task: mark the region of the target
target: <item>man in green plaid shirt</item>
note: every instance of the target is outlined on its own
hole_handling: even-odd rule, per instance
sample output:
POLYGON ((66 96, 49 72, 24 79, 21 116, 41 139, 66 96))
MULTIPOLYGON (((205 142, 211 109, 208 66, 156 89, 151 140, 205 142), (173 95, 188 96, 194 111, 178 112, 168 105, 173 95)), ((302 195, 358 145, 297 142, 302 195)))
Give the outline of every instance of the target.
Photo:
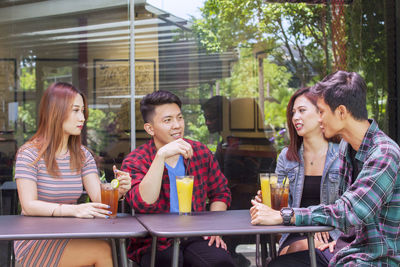
MULTIPOLYGON (((319 266, 376 266, 400 266, 400 183, 399 174, 400 150, 398 145, 378 128, 377 123, 373 120, 368 120, 366 106, 366 85, 361 76, 353 72, 338 71, 328 76, 312 88, 313 92, 319 96, 318 105, 320 113, 320 121, 325 137, 329 138, 339 134, 343 139, 340 145, 341 175, 341 197, 333 205, 321 205, 304 208, 296 208, 290 222, 296 225, 330 225, 339 229, 344 233, 338 240, 323 245, 317 249, 317 262, 319 266)), ((253 206, 250 210, 253 224, 264 224, 268 225, 281 224, 283 219, 279 212, 271 209, 253 200, 253 206)), ((308 251, 304 251, 285 255, 277 258, 268 266, 309 266, 308 251)))

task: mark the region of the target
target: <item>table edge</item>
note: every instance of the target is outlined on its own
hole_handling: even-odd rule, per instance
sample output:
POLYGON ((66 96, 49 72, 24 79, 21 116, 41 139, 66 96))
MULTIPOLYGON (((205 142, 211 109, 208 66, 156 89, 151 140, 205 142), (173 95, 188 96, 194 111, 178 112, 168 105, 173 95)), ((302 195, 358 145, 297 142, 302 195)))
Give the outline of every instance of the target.
POLYGON ((181 237, 200 236, 219 235, 223 236, 242 235, 270 234, 296 233, 311 233, 331 231, 336 228, 329 226, 312 226, 312 230, 301 227, 292 228, 284 230, 277 231, 276 229, 253 229, 233 230, 205 231, 178 232, 159 231, 147 227, 143 224, 151 235, 159 237, 181 237))

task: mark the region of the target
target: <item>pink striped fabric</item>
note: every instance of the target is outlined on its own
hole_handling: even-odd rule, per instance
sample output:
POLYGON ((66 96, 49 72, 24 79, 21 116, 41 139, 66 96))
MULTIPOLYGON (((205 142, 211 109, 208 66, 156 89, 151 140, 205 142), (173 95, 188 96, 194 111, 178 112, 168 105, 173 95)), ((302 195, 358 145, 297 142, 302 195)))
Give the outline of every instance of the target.
MULTIPOLYGON (((36 160, 38 153, 37 149, 25 144, 18 153, 16 161, 15 175, 15 179, 30 179, 37 183, 37 187, 38 199, 43 201, 64 204, 75 204, 83 192, 82 177, 92 173, 98 173, 97 168, 93 157, 89 151, 82 146, 82 148, 86 156, 83 168, 79 171, 70 169, 70 157, 69 153, 56 159, 60 172, 59 177, 52 177, 47 171, 44 160, 40 159, 35 165, 31 164, 36 160)), ((60 258, 68 240, 22 240, 14 242, 14 248, 17 260, 24 266, 57 266, 60 258)))

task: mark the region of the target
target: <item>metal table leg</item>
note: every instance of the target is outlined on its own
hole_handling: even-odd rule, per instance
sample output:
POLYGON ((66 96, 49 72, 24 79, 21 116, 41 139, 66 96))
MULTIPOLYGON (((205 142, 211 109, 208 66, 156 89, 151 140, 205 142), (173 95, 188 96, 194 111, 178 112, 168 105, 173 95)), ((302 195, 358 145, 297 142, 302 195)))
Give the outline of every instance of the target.
POLYGON ((316 257, 314 241, 314 233, 307 233, 308 239, 308 244, 310 259, 311 267, 317 267, 316 261, 316 257))
POLYGON ((256 237, 256 256, 255 254, 256 267, 260 267, 263 265, 260 263, 262 260, 262 256, 260 256, 260 234, 257 234, 256 237))
POLYGON ((151 254, 151 258, 150 267, 155 267, 155 263, 157 243, 157 238, 155 235, 152 239, 152 245, 151 254))
POLYGON ((261 235, 260 239, 261 247, 261 260, 262 258, 261 265, 262 267, 266 267, 267 259, 269 257, 268 255, 268 251, 266 245, 267 241, 266 239, 270 240, 270 235, 261 235))
POLYGON ((11 267, 15 267, 15 259, 14 246, 13 242, 15 241, 10 241, 11 243, 11 267))
POLYGON ((124 238, 120 238, 122 239, 119 239, 120 252, 121 264, 123 267, 128 267, 128 261, 126 251, 126 246, 125 244, 126 242, 124 238))
POLYGON ((113 266, 118 266, 117 251, 116 247, 116 243, 115 239, 112 239, 110 240, 111 244, 112 254, 113 266))
POLYGON ((172 267, 178 267, 179 257, 179 252, 180 238, 174 238, 173 248, 173 252, 172 267))
POLYGON ((270 237, 269 239, 270 253, 271 259, 275 259, 277 257, 276 244, 276 235, 274 234, 270 234, 269 237, 270 237))

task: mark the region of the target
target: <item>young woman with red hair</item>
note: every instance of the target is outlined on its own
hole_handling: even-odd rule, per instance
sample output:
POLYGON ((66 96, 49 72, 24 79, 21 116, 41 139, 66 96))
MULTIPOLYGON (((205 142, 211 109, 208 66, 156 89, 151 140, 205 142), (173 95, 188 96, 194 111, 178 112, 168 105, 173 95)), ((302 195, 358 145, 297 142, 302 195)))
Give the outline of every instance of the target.
MULTIPOLYGON (((54 83, 45 91, 40 103, 39 124, 36 134, 25 144, 18 151, 16 162, 15 178, 23 215, 38 216, 70 216, 82 218, 107 218, 109 213, 107 205, 101 204, 100 185, 96 164, 92 155, 81 143, 80 135, 85 122, 88 117, 87 103, 83 94, 70 84, 64 83, 54 83), (77 204, 78 199, 83 191, 82 184, 93 202, 77 204)), ((14 246, 16 258, 23 266, 112 266, 111 248, 107 241, 94 239, 62 239, 58 240, 27 240, 15 241, 14 246)), ((123 196, 130 188, 130 174, 116 170, 117 176, 120 181, 119 196, 123 196)))

